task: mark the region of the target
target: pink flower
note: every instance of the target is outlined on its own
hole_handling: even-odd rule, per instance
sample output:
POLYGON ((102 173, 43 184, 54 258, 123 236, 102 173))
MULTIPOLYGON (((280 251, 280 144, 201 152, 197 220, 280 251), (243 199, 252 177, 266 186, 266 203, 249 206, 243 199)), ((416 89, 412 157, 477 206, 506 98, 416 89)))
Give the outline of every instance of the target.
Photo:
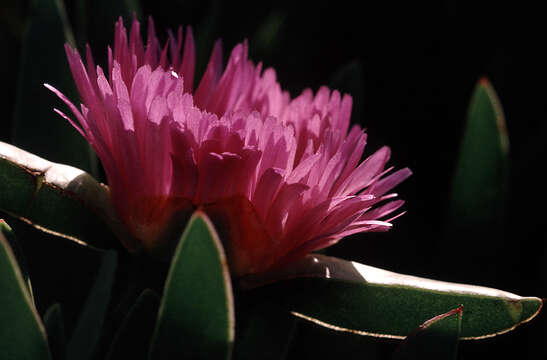
POLYGON ((116 25, 114 51, 109 50, 108 78, 95 63, 87 47, 87 67, 83 63, 78 52, 66 46, 67 58, 83 102, 79 110, 55 88, 48 85, 71 109, 78 122, 74 122, 57 109, 91 144, 104 166, 116 210, 135 239, 124 244, 131 251, 141 246, 153 250, 164 245, 168 228, 178 219, 177 214, 200 207, 209 214, 221 232, 232 270, 237 275, 262 272, 298 259, 310 252, 332 245, 345 236, 359 232, 388 230, 396 216, 392 214, 404 204, 389 191, 412 173, 406 168, 387 175, 393 168, 385 168, 391 153, 385 146, 359 164, 366 142, 366 133, 357 126, 349 127, 352 102, 351 97, 323 87, 315 94, 309 89, 293 100, 280 88, 273 69, 262 70, 261 64, 255 65, 247 59, 247 43, 236 45, 223 71, 220 41, 215 44, 208 66, 198 86, 194 89, 195 50, 191 29, 187 29, 184 41, 181 27, 176 36, 170 32, 168 42, 162 47, 155 36, 153 22, 149 21, 147 47, 142 44, 138 22, 134 20, 128 37, 121 19, 116 25))

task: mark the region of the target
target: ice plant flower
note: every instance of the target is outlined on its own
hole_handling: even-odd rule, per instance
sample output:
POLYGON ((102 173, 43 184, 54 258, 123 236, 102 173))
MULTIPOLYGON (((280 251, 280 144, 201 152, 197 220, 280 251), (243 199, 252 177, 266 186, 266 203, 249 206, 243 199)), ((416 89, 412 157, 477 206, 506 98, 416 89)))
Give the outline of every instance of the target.
POLYGON ((195 51, 191 28, 187 29, 184 42, 182 28, 161 47, 150 19, 146 47, 141 40, 139 21, 133 20, 129 36, 121 20, 116 25, 114 50, 108 49, 108 74, 95 64, 88 46, 86 66, 77 51, 66 45, 68 61, 82 100, 79 109, 59 91, 48 85, 69 107, 76 118, 77 123, 57 109, 90 143, 103 164, 116 211, 135 239, 124 244, 130 251, 142 246, 152 251, 165 245, 167 229, 179 213, 200 207, 207 212, 220 229, 233 273, 239 275, 264 272, 300 258, 308 253, 332 245, 351 233, 389 230, 396 210, 404 204, 390 191, 412 173, 406 168, 389 174, 393 168, 385 168, 391 151, 385 146, 360 163, 366 142, 366 133, 357 126, 350 127, 352 97, 322 87, 315 95, 310 89, 293 99, 279 86, 273 69, 265 69, 247 59, 247 42, 236 45, 224 70, 222 64, 221 44, 216 43, 206 70, 198 86, 194 88, 195 51))

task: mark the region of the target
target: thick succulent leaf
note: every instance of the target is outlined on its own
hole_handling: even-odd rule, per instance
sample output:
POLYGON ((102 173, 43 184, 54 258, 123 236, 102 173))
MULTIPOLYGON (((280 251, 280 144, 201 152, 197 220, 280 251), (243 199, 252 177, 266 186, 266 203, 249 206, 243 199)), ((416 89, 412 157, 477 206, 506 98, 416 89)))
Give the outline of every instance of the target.
POLYGON ((160 302, 160 298, 157 293, 149 289, 145 289, 131 308, 116 334, 106 359, 111 360, 127 358, 133 360, 146 359, 155 323, 160 302))
POLYGON ((180 358, 189 359, 226 359, 230 357, 232 344, 234 339, 234 314, 232 289, 228 266, 222 245, 211 222, 203 212, 197 210, 190 220, 180 240, 173 258, 166 282, 150 352, 150 359, 180 358))
POLYGON ((425 322, 412 333, 407 336, 397 349, 393 357, 394 360, 417 359, 456 359, 457 355, 457 350, 461 328, 463 311, 463 307, 461 306, 446 313, 437 316, 425 322))
POLYGON ((97 182, 93 177, 81 170, 65 165, 53 163, 8 144, 0 142, 0 209, 33 225, 42 230, 89 245, 97 247, 111 247, 119 245, 108 226, 115 231, 118 237, 126 236, 123 229, 114 212, 107 187, 97 182))
POLYGON ((33 298, 33 293, 30 278, 28 272, 26 260, 23 251, 22 247, 19 243, 13 231, 9 225, 2 219, 0 219, 0 231, 8 242, 17 261, 21 274, 29 292, 32 300, 33 298))
POLYGON ((70 360, 90 360, 95 354, 100 338, 107 309, 110 303, 112 288, 114 281, 117 264, 117 254, 113 251, 107 251, 104 255, 94 284, 91 289, 75 329, 69 342, 67 348, 67 358, 70 360))
POLYGON ((96 173, 96 157, 84 138, 65 120, 53 111, 53 105, 57 104, 55 95, 43 87, 42 83, 50 83, 61 90, 70 98, 76 100, 78 98, 68 65, 64 49, 64 43, 69 42, 74 47, 72 31, 66 17, 66 12, 62 0, 33 0, 30 22, 23 40, 18 88, 13 127, 13 142, 18 146, 46 157, 54 161, 64 163, 96 173))
POLYGON ((399 274, 369 266, 321 255, 309 255, 304 259, 274 273, 241 280, 241 285, 249 288, 279 281, 262 290, 270 297, 276 297, 295 315, 318 324, 337 330, 372 336, 392 338, 403 338, 426 320, 462 305, 467 312, 463 320, 461 334, 461 339, 477 339, 490 337, 507 332, 536 316, 542 307, 542 300, 534 297, 521 297, 507 292, 485 287, 444 282, 399 274))
POLYGON ((66 337, 63 313, 60 304, 56 303, 47 310, 44 316, 44 323, 48 336, 49 344, 52 355, 55 360, 66 360, 66 337))
POLYGON ((0 232, 0 337, 0 359, 43 360, 51 359, 45 328, 41 321, 31 298, 12 250, 2 232, 0 232))
POLYGON ((488 79, 484 78, 478 82, 473 94, 468 111, 468 117, 463 137, 457 166, 453 181, 451 208, 452 224, 462 227, 473 226, 502 216, 505 199, 506 176, 508 167, 509 142, 503 112, 499 99, 488 79))
POLYGON ((298 319, 285 309, 278 304, 269 301, 263 302, 259 301, 254 303, 245 302, 237 309, 238 323, 238 336, 235 343, 233 358, 239 360, 249 359, 276 360, 281 360, 286 358, 288 354, 290 344, 294 337, 298 319), (242 322, 243 326, 239 327, 242 322))

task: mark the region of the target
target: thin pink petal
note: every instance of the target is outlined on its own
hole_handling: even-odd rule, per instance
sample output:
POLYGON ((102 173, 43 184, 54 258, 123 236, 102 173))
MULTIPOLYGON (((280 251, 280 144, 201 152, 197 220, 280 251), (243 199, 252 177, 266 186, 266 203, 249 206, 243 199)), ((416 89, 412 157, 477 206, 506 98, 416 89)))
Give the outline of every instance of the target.
POLYGON ((188 93, 192 92, 194 88, 194 82, 195 60, 195 47, 192 29, 189 25, 186 31, 186 37, 184 43, 184 52, 181 64, 179 69, 179 73, 184 79, 184 91, 188 93))
POLYGON ((408 168, 404 168, 399 170, 385 178, 379 181, 366 190, 365 193, 369 193, 378 196, 384 194, 392 189, 406 179, 412 175, 412 171, 408 168))
POLYGON ((208 103, 221 75, 222 69, 222 45, 219 39, 215 44, 206 70, 194 96, 194 100, 197 106, 203 109, 206 109, 208 103))

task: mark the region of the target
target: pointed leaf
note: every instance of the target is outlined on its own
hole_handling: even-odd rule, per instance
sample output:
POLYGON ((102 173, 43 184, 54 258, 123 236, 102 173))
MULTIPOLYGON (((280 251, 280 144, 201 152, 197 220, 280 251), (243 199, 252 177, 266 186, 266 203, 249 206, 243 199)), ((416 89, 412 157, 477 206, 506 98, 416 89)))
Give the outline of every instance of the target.
POLYGON ((205 214, 197 210, 190 220, 177 247, 166 282, 150 353, 150 359, 180 358, 191 359, 229 359, 234 338, 234 317, 232 287, 223 247, 211 222, 205 214))
POLYGON ((145 289, 130 310, 116 334, 106 359, 117 359, 128 358, 134 360, 146 360, 160 302, 160 298, 157 293, 149 289, 145 289))
POLYGON ((451 223, 461 227, 476 225, 492 219, 498 219, 503 215, 503 211, 505 198, 504 193, 508 164, 509 142, 503 112, 499 99, 492 86, 487 79, 483 78, 479 82, 474 91, 468 111, 468 117, 460 151, 459 159, 454 177, 451 203, 452 219, 451 223))
POLYGON ((11 247, 13 253, 16 259, 24 281, 27 287, 28 292, 33 300, 33 292, 31 283, 27 268, 27 264, 26 260, 24 256, 23 250, 10 226, 2 219, 0 219, 0 231, 5 237, 11 247))
POLYGON ((456 359, 457 355, 457 350, 462 320, 463 308, 461 306, 444 314, 439 315, 425 322, 417 329, 406 337, 404 341, 400 344, 393 357, 394 360, 415 359, 426 359, 430 358, 441 359, 456 359))
POLYGON ((118 237, 123 237, 123 225, 118 221, 111 203, 108 188, 83 171, 69 166, 53 163, 8 144, 0 142, 0 209, 29 223, 42 230, 85 244, 98 247, 110 247, 117 246, 119 241, 115 240, 105 223, 117 232, 118 237))
POLYGON ((29 151, 38 153, 54 161, 65 163, 81 168, 87 171, 96 171, 96 157, 84 138, 66 121, 53 111, 55 96, 43 87, 42 83, 50 83, 63 90, 68 97, 74 99, 78 98, 68 65, 64 49, 64 43, 68 42, 74 45, 72 31, 66 17, 66 12, 62 0, 33 0, 30 23, 23 40, 20 70, 13 128, 13 143, 29 151))
POLYGON ((25 283, 12 250, 2 232, 0 232, 0 347, 0 359, 43 360, 51 359, 46 332, 26 287, 25 283))
POLYGON ((67 358, 70 360, 87 360, 92 358, 97 350, 106 313, 110 300, 117 264, 117 256, 115 251, 107 251, 105 253, 94 284, 90 291, 82 312, 67 347, 67 358))
POLYGON ((485 287, 444 282, 399 274, 365 265, 316 254, 308 256, 304 259, 290 265, 275 273, 242 279, 242 286, 249 288, 279 281, 265 289, 265 296, 276 297, 296 316, 336 330, 371 336, 394 338, 403 338, 415 328, 428 319, 461 305, 466 309, 466 315, 463 319, 461 335, 461 339, 477 339, 490 337, 507 332, 535 317, 542 307, 542 300, 534 297, 521 297, 507 292, 485 287))
POLYGON ((47 310, 44 316, 44 323, 48 336, 49 344, 53 358, 57 360, 66 360, 66 337, 63 313, 60 304, 56 303, 47 310))

